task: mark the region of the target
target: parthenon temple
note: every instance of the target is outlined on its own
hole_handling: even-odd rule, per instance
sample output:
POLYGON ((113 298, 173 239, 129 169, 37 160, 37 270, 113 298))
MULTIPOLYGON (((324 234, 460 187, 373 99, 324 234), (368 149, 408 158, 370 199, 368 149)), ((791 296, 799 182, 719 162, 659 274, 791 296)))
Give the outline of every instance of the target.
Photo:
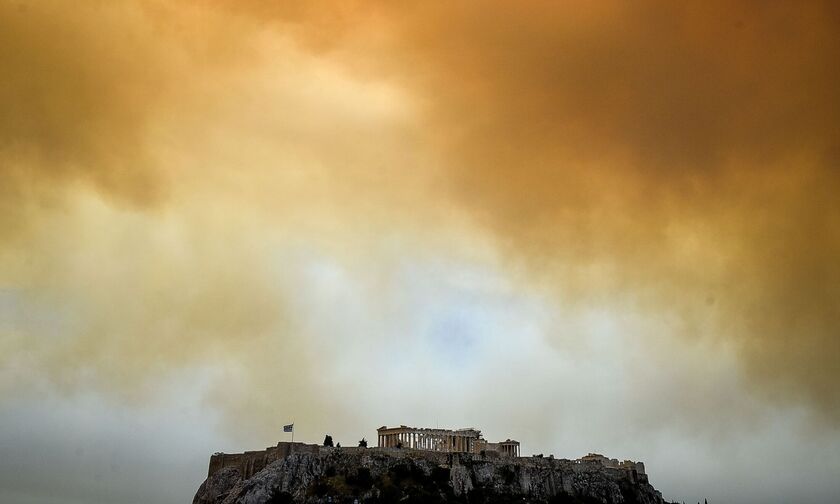
POLYGON ((397 447, 431 451, 478 454, 482 452, 495 451, 504 456, 516 457, 520 456, 520 442, 508 439, 497 443, 490 443, 483 439, 480 430, 473 428, 464 428, 455 430, 409 427, 402 425, 398 427, 390 427, 383 426, 378 429, 378 446, 386 448, 397 447))

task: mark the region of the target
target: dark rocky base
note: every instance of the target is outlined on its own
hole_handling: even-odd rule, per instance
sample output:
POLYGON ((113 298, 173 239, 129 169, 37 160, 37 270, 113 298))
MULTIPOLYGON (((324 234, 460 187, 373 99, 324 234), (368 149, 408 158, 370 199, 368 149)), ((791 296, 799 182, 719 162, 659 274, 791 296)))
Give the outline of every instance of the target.
POLYGON ((193 504, 345 503, 514 503, 615 504, 663 504, 662 495, 647 482, 648 478, 595 464, 583 464, 574 461, 537 458, 490 459, 474 455, 425 453, 408 450, 378 449, 345 451, 340 448, 320 453, 295 453, 273 462, 249 478, 242 479, 238 467, 226 467, 216 472, 201 485, 194 499, 193 504))

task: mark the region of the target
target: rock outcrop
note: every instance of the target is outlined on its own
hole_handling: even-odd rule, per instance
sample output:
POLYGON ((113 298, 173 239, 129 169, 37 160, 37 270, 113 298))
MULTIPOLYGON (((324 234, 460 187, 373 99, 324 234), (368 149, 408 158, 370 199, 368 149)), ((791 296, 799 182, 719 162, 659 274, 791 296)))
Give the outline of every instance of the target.
POLYGON ((210 474, 195 496, 193 504, 337 503, 342 502, 378 503, 382 502, 493 503, 520 502, 540 503, 663 504, 661 494, 650 485, 645 474, 603 466, 599 463, 537 457, 505 458, 459 453, 439 453, 397 449, 322 448, 314 450, 285 450, 282 457, 269 458, 265 466, 254 471, 252 462, 240 459, 233 466, 211 461, 210 474))

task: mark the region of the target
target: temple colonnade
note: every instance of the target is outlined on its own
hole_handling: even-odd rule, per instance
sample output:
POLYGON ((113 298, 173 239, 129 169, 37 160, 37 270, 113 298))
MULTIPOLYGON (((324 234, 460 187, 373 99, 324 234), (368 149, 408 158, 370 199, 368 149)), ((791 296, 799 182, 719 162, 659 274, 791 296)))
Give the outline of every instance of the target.
POLYGON ((473 453, 477 451, 480 431, 473 429, 452 430, 417 428, 402 426, 394 428, 378 428, 378 446, 387 448, 400 446, 404 448, 408 448, 447 452, 460 452, 473 453))
POLYGON ((402 425, 398 427, 382 427, 377 429, 378 439, 377 447, 394 448, 398 447, 452 453, 473 453, 477 454, 483 451, 494 451, 504 456, 515 457, 520 456, 519 447, 519 442, 510 439, 497 443, 489 443, 481 437, 481 433, 478 429, 470 428, 453 430, 443 429, 417 428, 402 425))

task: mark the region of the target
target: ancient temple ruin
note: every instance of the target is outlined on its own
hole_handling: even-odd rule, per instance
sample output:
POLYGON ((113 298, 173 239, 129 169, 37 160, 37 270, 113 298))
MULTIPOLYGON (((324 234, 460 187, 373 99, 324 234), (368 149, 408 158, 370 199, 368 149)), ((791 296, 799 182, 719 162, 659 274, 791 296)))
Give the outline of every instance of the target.
MULTIPOLYGON (((520 457, 520 442, 508 439, 500 442, 491 443, 483 439, 480 430, 473 428, 451 430, 445 429, 417 428, 403 425, 397 427, 382 427, 378 429, 378 447, 369 449, 366 445, 343 447, 324 446, 297 442, 281 442, 264 450, 230 454, 220 452, 211 456, 208 471, 208 477, 227 467, 235 467, 241 476, 247 479, 271 464, 295 454, 319 455, 337 452, 348 454, 380 453, 395 457, 421 458, 435 460, 437 464, 452 464, 453 460, 500 461, 522 464, 540 465, 544 462, 553 467, 555 460, 553 456, 543 458, 542 454, 529 457, 520 457)), ((621 461, 595 453, 574 460, 560 459, 558 463, 602 467, 609 473, 622 473, 633 482, 648 482, 644 463, 627 460, 621 461)))
POLYGON ((480 430, 473 428, 465 428, 453 430, 445 429, 419 428, 402 425, 398 427, 390 427, 383 426, 378 429, 378 447, 385 448, 401 447, 422 450, 453 453, 468 453, 479 454, 483 452, 495 451, 504 456, 516 457, 520 456, 520 445, 518 441, 508 439, 497 443, 490 443, 483 439, 480 430))
POLYGON ((611 459, 600 454, 594 453, 590 453, 576 460, 580 463, 596 463, 608 468, 620 469, 636 473, 640 475, 646 475, 645 470, 644 462, 637 462, 629 460, 620 461, 617 459, 611 459))

